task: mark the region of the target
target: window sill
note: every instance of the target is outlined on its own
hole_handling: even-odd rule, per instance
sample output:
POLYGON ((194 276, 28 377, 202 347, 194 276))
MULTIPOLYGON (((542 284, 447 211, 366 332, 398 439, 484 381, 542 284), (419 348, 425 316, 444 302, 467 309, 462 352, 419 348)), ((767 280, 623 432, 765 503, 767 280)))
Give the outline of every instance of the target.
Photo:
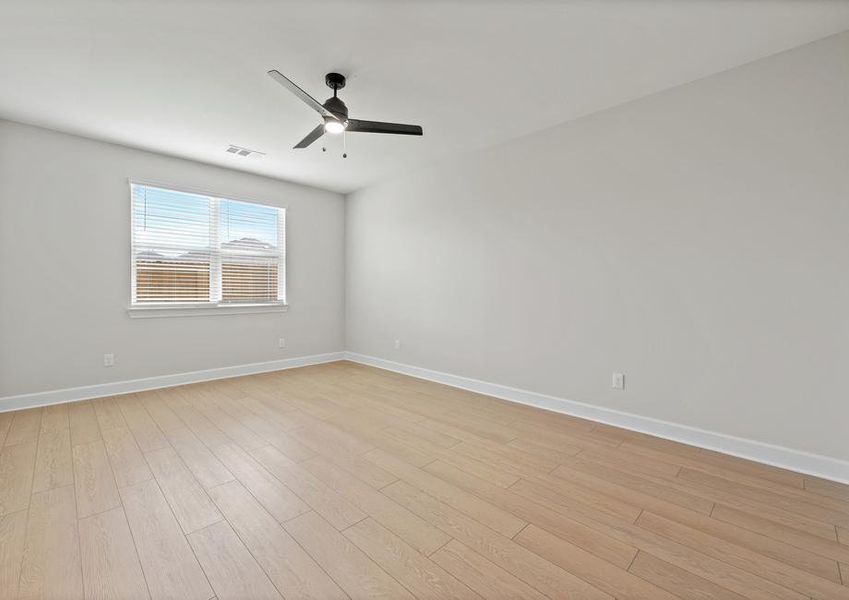
POLYGON ((248 304, 196 305, 170 306, 134 306, 127 309, 130 318, 152 318, 175 317, 207 316, 288 312, 288 304, 269 303, 267 304, 248 304))

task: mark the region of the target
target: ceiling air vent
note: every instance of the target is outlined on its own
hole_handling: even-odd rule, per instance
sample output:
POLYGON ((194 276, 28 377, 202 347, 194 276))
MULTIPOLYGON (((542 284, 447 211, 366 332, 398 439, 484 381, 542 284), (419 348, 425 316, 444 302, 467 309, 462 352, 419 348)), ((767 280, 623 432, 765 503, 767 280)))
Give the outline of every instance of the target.
POLYGON ((233 145, 229 145, 226 150, 226 152, 232 154, 243 157, 260 157, 265 155, 265 153, 233 145))

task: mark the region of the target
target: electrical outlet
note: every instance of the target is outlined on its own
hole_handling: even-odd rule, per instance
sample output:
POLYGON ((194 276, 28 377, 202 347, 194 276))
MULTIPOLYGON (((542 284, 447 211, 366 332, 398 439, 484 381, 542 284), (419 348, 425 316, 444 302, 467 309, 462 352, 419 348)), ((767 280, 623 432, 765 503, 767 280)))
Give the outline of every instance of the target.
POLYGON ((400 349, 401 347, 401 341, 400 339, 396 339, 394 342, 394 345, 395 349, 400 349))
POLYGON ((112 353, 107 353, 103 355, 103 363, 104 367, 110 367, 114 366, 115 363, 114 358, 114 354, 112 353))
POLYGON ((283 349, 286 348, 286 340, 284 337, 280 337, 278 340, 278 347, 279 349, 283 349))
POLYGON ((625 386, 625 375, 622 373, 613 373, 612 378, 612 389, 624 390, 625 386))

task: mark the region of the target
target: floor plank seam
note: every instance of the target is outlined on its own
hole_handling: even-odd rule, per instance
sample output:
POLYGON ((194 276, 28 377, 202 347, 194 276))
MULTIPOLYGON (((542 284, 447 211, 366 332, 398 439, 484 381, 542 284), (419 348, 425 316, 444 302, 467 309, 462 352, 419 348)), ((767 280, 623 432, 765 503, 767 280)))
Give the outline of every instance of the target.
POLYGON ((337 530, 341 533, 343 533, 347 531, 347 530, 367 520, 372 517, 367 514, 365 514, 365 516, 350 524, 342 528, 337 530))
POLYGON ((398 478, 395 479, 395 480, 385 484, 376 489, 377 491, 382 492, 385 488, 390 486, 399 481, 402 481, 398 478))
MULTIPOLYGON (((32 503, 32 499, 33 495, 32 488, 35 478, 35 473, 37 458, 37 443, 36 445, 36 454, 33 460, 33 462, 29 497, 27 501, 27 522, 26 524, 24 538, 18 573, 18 582, 16 592, 20 594, 21 579, 23 577, 24 561, 26 557, 26 546, 30 532, 30 528, 32 503)), ((76 508, 76 496, 75 498, 75 510, 76 508)), ((10 432, 11 430, 11 421, 10 423, 10 432)))
POLYGON ((135 532, 129 522, 129 519, 126 514, 126 509, 123 503, 123 499, 119 493, 120 507, 124 516, 130 536, 134 546, 134 550, 145 585, 148 591, 149 598, 153 599, 154 595, 148 580, 148 575, 145 570, 141 558, 141 554, 139 550, 135 532))
MULTIPOLYGON (((223 521, 227 524, 250 555, 254 561, 268 579, 272 586, 277 590, 281 597, 285 599, 286 597, 283 590, 276 584, 269 573, 256 556, 248 544, 239 533, 233 522, 228 519, 222 510, 218 509, 222 515, 223 521)), ((218 593, 210 583, 210 587, 213 591, 214 596, 212 600, 214 600, 218 593)), ((213 500, 213 504, 217 506, 213 500)), ((240 487, 242 485, 239 481, 240 487)))
POLYGON ((513 540, 532 524, 528 521, 524 526, 511 536, 510 537, 509 539, 513 540))
POLYGON ((454 540, 455 539, 449 536, 448 535, 448 540, 442 544, 437 548, 433 550, 427 554, 425 555, 429 558, 431 557, 441 550, 446 546, 454 540))
POLYGON ((192 554, 193 558, 203 574, 209 588, 213 592, 212 596, 216 596, 217 594, 207 573, 198 557, 196 552, 187 535, 183 530, 179 520, 174 510, 163 491, 159 481, 155 477, 151 480, 157 485, 158 490, 170 512, 178 528, 179 533, 182 535, 192 554))
POLYGON ((81 594, 85 597, 86 582, 85 579, 85 570, 83 564, 83 558, 81 537, 80 532, 78 512, 76 496, 76 486, 74 485, 73 495, 74 501, 74 510, 76 534, 77 544, 79 556, 80 582, 82 586, 81 594))
POLYGON ((333 577, 318 560, 318 559, 309 552, 301 543, 298 539, 287 530, 283 524, 280 525, 286 533, 317 566, 330 580, 334 582, 339 589, 349 598, 351 598, 350 594, 345 589, 340 581, 333 577))
MULTIPOLYGON (((70 445, 70 449, 72 465, 71 466, 73 478, 74 492, 73 496, 77 530, 77 540, 79 556, 80 556, 81 582, 83 586, 83 595, 85 596, 86 583, 85 570, 83 563, 84 559, 82 549, 82 543, 79 526, 81 519, 79 515, 79 508, 77 494, 77 470, 74 463, 73 456, 73 441, 71 440, 70 445)), ((146 579, 144 579, 149 598, 150 596, 150 590, 146 579)), ((138 551, 135 545, 135 540, 133 540, 134 547, 133 549, 138 558, 138 551)), ((100 431, 100 425, 98 421, 98 433, 102 435, 100 431)), ((85 518, 93 517, 95 515, 89 515, 85 518)), ((121 503, 122 514, 123 512, 123 503, 121 503)), ((144 575, 142 570, 143 579, 144 575)))
POLYGON ((636 560, 641 551, 638 547, 636 551, 629 564, 625 571, 630 572, 631 568, 636 560))
MULTIPOLYGON (((805 590, 792 587, 783 582, 778 581, 773 577, 769 577, 761 573, 756 572, 750 565, 742 566, 733 562, 728 554, 723 553, 719 559, 711 554, 703 553, 700 547, 693 546, 692 544, 681 544, 688 547, 695 552, 700 553, 724 563, 733 568, 744 572, 749 575, 797 593, 806 594, 805 590)), ((803 570, 776 559, 772 559, 765 555, 759 553, 759 557, 765 558, 773 561, 790 568, 803 570)), ((675 543, 680 543, 668 535, 659 532, 659 535, 675 543)), ((746 550, 746 548, 737 544, 731 543, 732 546, 746 550)), ((830 580, 824 579, 822 580, 827 582, 830 580)))

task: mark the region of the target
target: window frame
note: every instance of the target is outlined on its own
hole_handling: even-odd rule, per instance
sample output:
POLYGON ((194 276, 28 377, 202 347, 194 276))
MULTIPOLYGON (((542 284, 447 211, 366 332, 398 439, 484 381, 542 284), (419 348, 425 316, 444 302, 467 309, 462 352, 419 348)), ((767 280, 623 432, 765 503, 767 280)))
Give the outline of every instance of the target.
MULTIPOLYGON (((288 310, 287 293, 288 270, 287 265, 287 230, 288 206, 280 206, 234 194, 213 193, 207 190, 144 179, 128 178, 129 206, 130 211, 128 248, 130 272, 130 286, 127 310, 132 318, 196 316, 226 314, 251 314, 267 312, 284 312, 288 310), (134 243, 135 221, 133 191, 133 186, 146 186, 174 192, 202 196, 210 199, 225 200, 254 204, 273 209, 278 210, 278 241, 282 234, 282 242, 279 246, 280 256, 278 264, 278 301, 240 302, 219 300, 207 302, 134 303, 136 295, 136 263, 134 253, 134 243)), ((221 287, 221 280, 213 282, 213 274, 220 279, 222 254, 220 250, 212 255, 210 266, 210 296, 214 286, 221 287)), ((215 229, 215 244, 217 244, 218 214, 220 203, 216 202, 210 216, 211 220, 210 229, 215 229)))

